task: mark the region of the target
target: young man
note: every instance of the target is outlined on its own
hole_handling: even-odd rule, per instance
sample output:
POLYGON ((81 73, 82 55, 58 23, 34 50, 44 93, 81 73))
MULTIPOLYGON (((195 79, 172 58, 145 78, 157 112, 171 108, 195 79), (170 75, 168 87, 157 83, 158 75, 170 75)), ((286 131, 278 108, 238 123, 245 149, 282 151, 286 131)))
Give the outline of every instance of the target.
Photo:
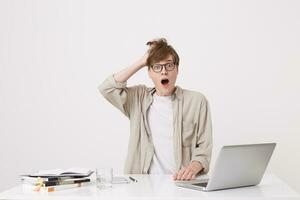
POLYGON ((125 166, 125 173, 173 174, 174 180, 191 180, 201 173, 208 173, 212 149, 212 131, 210 114, 208 102, 204 96, 200 93, 183 89, 175 85, 179 66, 179 57, 173 47, 169 45, 166 39, 162 38, 147 43, 150 47, 144 56, 136 62, 121 71, 110 76, 99 86, 99 90, 104 97, 130 119, 130 127, 131 131, 130 135, 127 158, 125 166), (143 85, 139 85, 131 87, 126 87, 126 81, 139 70, 148 65, 148 74, 155 86, 154 88, 149 88, 143 85))

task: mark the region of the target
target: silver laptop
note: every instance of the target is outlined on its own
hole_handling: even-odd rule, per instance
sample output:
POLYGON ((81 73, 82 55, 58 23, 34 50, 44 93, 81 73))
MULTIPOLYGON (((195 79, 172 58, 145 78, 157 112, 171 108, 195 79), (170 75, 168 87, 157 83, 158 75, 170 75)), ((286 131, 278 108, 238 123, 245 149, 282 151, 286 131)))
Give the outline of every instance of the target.
POLYGON ((266 143, 262 144, 237 145, 231 146, 223 146, 220 152, 215 165, 214 170, 209 180, 187 181, 177 181, 174 183, 178 186, 193 189, 204 191, 210 191, 241 187, 252 186, 259 184, 262 178, 270 159, 276 145, 276 143, 266 143))

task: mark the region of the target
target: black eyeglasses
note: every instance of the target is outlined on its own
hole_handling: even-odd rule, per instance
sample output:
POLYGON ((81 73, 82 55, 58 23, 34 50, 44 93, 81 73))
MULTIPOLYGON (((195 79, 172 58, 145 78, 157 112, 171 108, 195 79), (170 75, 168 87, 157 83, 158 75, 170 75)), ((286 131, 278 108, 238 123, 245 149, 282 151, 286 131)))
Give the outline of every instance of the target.
POLYGON ((173 63, 167 63, 165 64, 154 64, 150 67, 152 68, 154 72, 159 73, 162 71, 162 70, 164 66, 166 71, 170 71, 174 70, 176 65, 173 63))

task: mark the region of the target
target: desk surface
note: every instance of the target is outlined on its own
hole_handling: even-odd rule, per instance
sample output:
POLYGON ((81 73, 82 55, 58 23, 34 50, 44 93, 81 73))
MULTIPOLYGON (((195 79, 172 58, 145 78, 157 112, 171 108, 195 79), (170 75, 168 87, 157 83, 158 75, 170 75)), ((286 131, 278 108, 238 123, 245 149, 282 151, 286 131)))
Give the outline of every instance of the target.
POLYGON ((223 199, 271 199, 300 199, 300 196, 286 184, 274 175, 265 175, 261 183, 257 186, 209 192, 204 192, 178 187, 174 185, 171 176, 167 175, 133 175, 138 181, 137 183, 121 184, 114 184, 112 188, 102 190, 98 190, 94 184, 85 187, 69 189, 50 193, 26 192, 22 190, 22 185, 19 185, 1 193, 0 194, 0 199, 54 199, 52 200, 69 199, 87 200, 94 199, 162 199, 223 199))

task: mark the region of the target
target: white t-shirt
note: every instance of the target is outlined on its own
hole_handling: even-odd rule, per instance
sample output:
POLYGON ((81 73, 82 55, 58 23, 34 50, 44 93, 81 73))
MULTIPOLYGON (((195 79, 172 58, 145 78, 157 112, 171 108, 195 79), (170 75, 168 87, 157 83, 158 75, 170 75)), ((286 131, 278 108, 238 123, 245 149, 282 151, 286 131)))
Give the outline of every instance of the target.
POLYGON ((159 96, 155 94, 153 96, 153 100, 152 104, 149 109, 148 116, 148 120, 154 146, 155 152, 150 168, 149 173, 152 174, 174 174, 176 170, 175 157, 174 159, 173 136, 173 113, 172 100, 171 96, 159 96))

